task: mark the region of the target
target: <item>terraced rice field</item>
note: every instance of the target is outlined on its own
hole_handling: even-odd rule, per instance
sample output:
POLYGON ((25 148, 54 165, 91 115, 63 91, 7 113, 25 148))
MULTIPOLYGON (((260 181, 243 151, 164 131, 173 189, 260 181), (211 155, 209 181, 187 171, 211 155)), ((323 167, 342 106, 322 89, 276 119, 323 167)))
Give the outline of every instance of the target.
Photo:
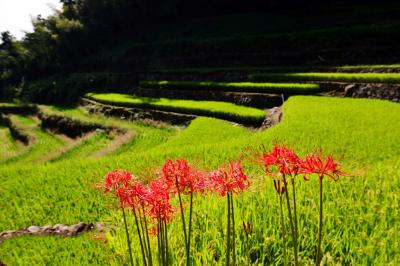
POLYGON ((314 81, 337 82, 348 82, 371 83, 400 83, 400 73, 313 73, 307 72, 309 73, 265 73, 253 74, 249 75, 249 79, 252 81, 268 82, 291 81, 314 81))
MULTIPOLYGON (((166 159, 185 158, 192 163, 209 170, 226 161, 244 158, 255 151, 261 152, 263 144, 267 150, 275 143, 284 143, 296 149, 301 154, 320 148, 342 161, 344 169, 352 174, 335 182, 326 182, 326 218, 323 262, 328 265, 397 265, 400 260, 398 250, 400 246, 399 240, 400 150, 400 119, 400 108, 398 104, 378 100, 330 98, 307 96, 292 96, 283 106, 283 121, 267 131, 255 131, 219 119, 200 117, 192 121, 187 128, 124 121, 87 114, 83 108, 40 107, 45 110, 77 119, 116 126, 134 131, 134 137, 110 153, 99 156, 95 154, 113 140, 99 131, 94 133, 75 146, 71 146, 71 140, 38 127, 34 119, 18 115, 13 118, 37 140, 27 148, 12 139, 7 128, 1 127, 0 203, 2 214, 0 218, 0 231, 38 225, 63 223, 70 224, 81 221, 108 223, 114 225, 104 233, 87 233, 75 238, 55 237, 23 237, 6 240, 0 247, 0 259, 7 265, 115 265, 128 264, 128 253, 126 249, 121 212, 115 209, 111 201, 95 188, 106 172, 116 168, 124 168, 142 176, 149 177, 149 173, 160 167, 166 159), (59 157, 49 157, 49 153, 64 151, 59 157)), ((251 191, 236 197, 237 241, 237 257, 239 265, 281 264, 283 260, 276 195, 271 180, 265 179, 261 168, 244 159, 246 173, 253 177, 251 191), (247 239, 241 227, 242 221, 249 222, 252 226, 251 237, 247 239)), ((193 248, 194 265, 224 265, 225 201, 215 196, 195 197, 193 248)), ((315 234, 317 230, 317 180, 299 183, 298 193, 300 221, 300 258, 304 265, 312 264, 315 256, 315 234)), ((184 263, 184 248, 181 244, 181 226, 177 216, 169 226, 171 260, 177 265, 184 263)), ((133 237, 133 252, 138 259, 140 250, 137 239, 133 237)), ((116 102, 113 94, 109 102, 116 102)), ((151 243, 156 246, 156 239, 151 243)))
POLYGON ((142 81, 139 85, 143 88, 160 89, 183 90, 206 90, 233 91, 248 92, 271 93, 282 93, 302 95, 303 94, 316 94, 319 90, 319 85, 315 84, 286 83, 263 83, 241 82, 212 82, 174 81, 142 81))
POLYGON ((133 96, 124 94, 108 93, 110 94, 89 93, 84 96, 101 103, 109 104, 118 106, 133 107, 148 109, 153 109, 172 112, 176 112, 185 114, 216 117, 246 124, 261 125, 266 115, 264 111, 259 109, 236 105, 231 103, 215 101, 204 101, 182 100, 178 100, 163 98, 154 98, 133 96))

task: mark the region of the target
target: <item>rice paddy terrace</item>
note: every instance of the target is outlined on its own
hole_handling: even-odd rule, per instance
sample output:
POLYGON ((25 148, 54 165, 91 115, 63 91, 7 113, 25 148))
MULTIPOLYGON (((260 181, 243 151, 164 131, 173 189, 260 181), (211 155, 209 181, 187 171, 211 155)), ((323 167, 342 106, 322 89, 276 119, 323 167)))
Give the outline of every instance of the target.
MULTIPOLYGON (((326 197, 328 210, 324 262, 329 265, 397 265, 400 260, 398 252, 400 238, 398 228, 400 184, 400 104, 400 69, 397 65, 376 67, 348 67, 341 70, 285 72, 280 69, 254 68, 172 69, 156 70, 145 74, 142 81, 123 93, 90 91, 82 97, 80 106, 70 108, 50 105, 22 105, 11 103, 1 103, 0 203, 2 214, 0 221, 0 261, 7 265, 119 265, 128 263, 128 254, 124 243, 125 237, 120 214, 95 186, 106 172, 116 168, 123 168, 141 174, 153 171, 161 166, 165 159, 184 158, 204 168, 213 168, 226 161, 241 158, 245 154, 271 147, 275 143, 284 143, 297 149, 302 154, 319 148, 341 159, 346 171, 353 174, 328 185, 326 197), (85 231, 68 231, 68 225, 75 226, 85 222, 85 231)), ((247 242, 240 242, 237 253, 241 265, 282 264, 282 254, 275 206, 276 196, 267 179, 260 183, 249 193, 237 197, 236 219, 241 222, 251 222, 253 230, 247 242)), ((224 211, 216 197, 197 198, 195 214, 201 216, 194 226, 203 230, 202 234, 195 233, 194 265, 223 265, 223 241, 224 211)), ((315 239, 312 232, 316 231, 316 183, 312 181, 311 188, 300 185, 299 194, 302 215, 300 253, 301 260, 304 265, 312 264, 315 239)), ((179 244, 180 232, 179 222, 172 222, 169 229, 171 249, 178 250, 170 258, 178 264, 183 262, 183 248, 179 244)), ((259 167, 245 162, 248 173, 255 177, 262 177, 259 167)), ((132 246, 134 254, 141 252, 134 238, 132 246)), ((245 234, 237 225, 238 238, 245 239, 245 234)))

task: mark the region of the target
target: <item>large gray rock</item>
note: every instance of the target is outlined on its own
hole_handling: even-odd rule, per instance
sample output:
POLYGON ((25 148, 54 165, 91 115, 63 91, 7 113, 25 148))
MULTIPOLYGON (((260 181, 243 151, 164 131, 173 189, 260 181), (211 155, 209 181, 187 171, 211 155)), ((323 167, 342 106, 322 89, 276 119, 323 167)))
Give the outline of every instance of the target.
POLYGON ((28 232, 31 234, 36 234, 40 231, 40 227, 36 226, 31 226, 27 228, 28 232))

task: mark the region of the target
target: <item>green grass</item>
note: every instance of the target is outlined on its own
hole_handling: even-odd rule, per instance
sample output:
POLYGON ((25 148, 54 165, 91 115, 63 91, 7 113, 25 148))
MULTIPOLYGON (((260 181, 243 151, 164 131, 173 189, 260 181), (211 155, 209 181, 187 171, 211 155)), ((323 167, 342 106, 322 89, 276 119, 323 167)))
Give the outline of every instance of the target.
MULTIPOLYGON (((391 263, 395 263, 396 251, 390 247, 398 245, 397 239, 390 236, 396 232, 392 225, 395 221, 398 189, 391 185, 399 185, 399 144, 395 141, 399 136, 399 132, 394 132, 380 141, 373 137, 396 129, 399 124, 391 124, 400 111, 399 107, 395 104, 373 101, 303 97, 293 97, 284 105, 285 115, 283 123, 266 132, 253 134, 237 131, 220 130, 228 125, 205 118, 195 120, 187 130, 159 148, 167 158, 190 158, 192 162, 205 166, 214 167, 221 162, 238 157, 241 150, 259 148, 262 143, 269 146, 276 141, 283 141, 296 148, 302 153, 321 147, 328 153, 333 153, 338 157, 344 156, 343 160, 345 167, 360 176, 344 178, 337 183, 327 183, 327 234, 324 249, 329 252, 324 259, 328 264, 355 264, 359 265, 391 263), (202 128, 209 128, 208 134, 214 136, 210 143, 203 138, 197 139, 202 128), (221 136, 219 142, 215 139, 221 131, 229 135, 221 136), (391 177, 387 180, 380 179, 382 172, 391 177), (191 134, 192 145, 188 146, 187 141, 191 134), (386 218, 383 222, 380 218, 383 212, 386 218), (380 147, 386 147, 383 154, 380 147), (360 220, 364 223, 353 223, 360 220)), ((236 218, 240 221, 248 221, 256 228, 250 243, 254 250, 267 255, 265 263, 270 264, 279 263, 280 245, 279 227, 272 226, 278 224, 276 198, 271 184, 267 182, 270 186, 264 190, 264 184, 255 187, 252 191, 238 198, 236 218)), ((210 263, 217 254, 223 254, 224 246, 223 241, 215 239, 224 239, 224 200, 212 197, 205 197, 197 200, 195 207, 199 218, 195 223, 201 235, 195 235, 197 254, 210 263)), ((317 215, 317 184, 315 180, 307 184, 300 184, 299 196, 301 203, 302 220, 301 225, 303 232, 301 243, 302 257, 305 264, 312 263, 315 239, 317 215)), ((179 243, 181 236, 180 224, 178 220, 170 226, 171 243, 179 243)), ((122 227, 117 237, 110 237, 112 246, 120 251, 124 250, 124 235, 122 227)), ((175 244, 171 248, 179 253, 173 259, 180 260, 184 252, 183 247, 175 244)), ((245 247, 241 246, 241 264, 246 265, 249 259, 245 247)), ((142 164, 138 161, 136 166, 129 163, 128 168, 139 172, 142 164)), ((255 168, 251 167, 248 171, 260 175, 255 168)), ((244 238, 243 234, 238 224, 239 235, 244 238)), ((148 151, 151 157, 157 151, 148 151)), ((154 156, 154 160, 160 162, 159 156, 154 156)), ((223 264, 223 260, 219 260, 215 265, 223 264)))
MULTIPOLYGON (((34 225, 99 221, 116 225, 116 229, 109 230, 106 235, 107 246, 93 240, 88 234, 74 239, 56 238, 22 238, 6 241, 0 248, 0 259, 8 265, 30 265, 29 257, 33 259, 36 265, 83 265, 87 264, 120 265, 128 261, 121 213, 113 208, 113 204, 99 191, 95 190, 93 184, 100 181, 107 171, 117 168, 125 168, 138 173, 161 166, 166 158, 187 158, 189 162, 205 168, 213 168, 226 161, 236 159, 255 150, 261 151, 264 144, 268 150, 275 142, 282 142, 295 148, 301 155, 318 147, 341 159, 344 169, 356 175, 325 183, 325 233, 323 245, 325 251, 324 264, 329 265, 397 265, 400 259, 398 249, 400 245, 398 228, 400 184, 399 122, 400 108, 398 104, 376 100, 293 96, 283 105, 284 115, 282 123, 266 131, 254 132, 221 120, 209 118, 196 118, 186 130, 174 131, 166 129, 141 126, 140 136, 133 143, 122 148, 123 152, 97 159, 80 157, 67 159, 60 162, 31 164, 17 162, 0 167, 0 205, 5 215, 0 216, 0 231, 34 225)), ((251 265, 251 261, 258 260, 259 264, 275 265, 283 263, 276 194, 270 180, 261 180, 253 185, 251 190, 240 196, 235 196, 237 228, 238 265, 251 265), (249 221, 253 227, 252 237, 246 242, 240 225, 242 221, 249 221)), ((195 196, 193 252, 196 265, 224 265, 225 200, 209 195, 203 197, 195 196)), ((299 180, 298 191, 300 226, 300 256, 304 265, 312 264, 315 249, 317 225, 317 199, 318 183, 313 179, 307 183, 299 180)), ((184 261, 181 226, 177 216, 169 227, 172 258, 178 265, 184 261)), ((256 177, 262 177, 262 170, 246 161, 246 172, 256 177)), ((133 237, 135 257, 139 254, 137 239, 133 237)))
POLYGON ((78 143, 78 145, 74 146, 70 149, 68 149, 60 154, 56 157, 52 159, 52 161, 67 160, 73 158, 86 158, 95 155, 96 151, 100 150, 104 148, 111 142, 111 138, 109 137, 107 133, 101 132, 96 132, 91 134, 89 138, 86 138, 78 143))
POLYGON ((283 81, 317 81, 348 82, 373 83, 400 83, 400 73, 260 73, 258 74, 253 74, 249 75, 249 79, 253 81, 257 81, 262 82, 266 81, 270 82, 283 81))
POLYGON ((11 115, 10 117, 14 124, 18 126, 21 130, 25 132, 29 135, 33 136, 34 140, 32 145, 25 150, 25 152, 13 157, 6 161, 8 163, 17 161, 23 163, 32 163, 42 161, 48 155, 62 148, 66 143, 62 138, 47 131, 43 131, 39 126, 39 122, 31 117, 28 117, 20 115, 11 115))
POLYGON ((208 116, 219 118, 241 123, 255 125, 260 125, 265 118, 265 112, 259 109, 241 106, 230 103, 213 101, 176 100, 163 98, 159 98, 139 97, 122 94, 110 93, 96 94, 98 93, 90 93, 85 95, 88 98, 105 104, 109 104, 118 106, 133 107, 166 111, 193 115, 208 116))
POLYGON ((50 154, 58 150, 63 147, 66 143, 61 139, 48 132, 44 131, 40 129, 36 129, 32 132, 35 137, 35 141, 29 149, 27 149, 22 153, 7 160, 6 163, 17 162, 26 163, 28 164, 41 161, 46 157, 46 155, 50 154))
POLYGON ((177 68, 157 69, 153 71, 157 73, 170 74, 212 74, 222 72, 238 72, 250 74, 254 73, 263 72, 268 72, 272 73, 281 72, 299 72, 313 70, 317 69, 326 72, 330 72, 340 70, 361 70, 366 69, 375 70, 396 69, 400 68, 400 64, 374 64, 368 65, 365 64, 361 65, 349 65, 337 66, 333 65, 329 66, 325 65, 318 65, 296 66, 278 66, 246 66, 234 67, 230 66, 222 67, 207 67, 185 68, 177 68))
POLYGON ((0 138, 1 142, 0 149, 0 163, 16 155, 24 150, 24 146, 20 143, 15 141, 14 140, 8 128, 1 126, 0 127, 0 138))
POLYGON ((18 106, 18 104, 9 102, 0 102, 0 108, 3 107, 14 107, 18 106))
POLYGON ((141 81, 139 85, 143 88, 160 89, 183 90, 207 90, 214 91, 212 90, 227 91, 252 92, 267 93, 276 93, 299 94, 316 94, 319 90, 319 85, 315 84, 307 84, 285 83, 263 83, 241 82, 234 82, 230 83, 226 82, 211 82, 203 81, 205 82, 185 81, 141 81))
POLYGON ((120 263, 119 258, 117 257, 111 257, 109 253, 103 252, 106 244, 90 239, 91 234, 86 234, 85 237, 70 238, 64 237, 47 236, 43 237, 33 237, 25 236, 9 240, 4 243, 1 248, 8 250, 9 248, 13 248, 13 250, 6 254, 2 254, 1 261, 12 261, 14 265, 52 265, 56 266, 67 265, 106 265, 110 263, 110 261, 116 264, 120 263))
POLYGON ((181 130, 177 127, 155 124, 146 124, 139 122, 132 123, 132 122, 115 118, 92 114, 88 114, 84 108, 77 108, 54 106, 40 106, 41 109, 47 113, 52 113, 58 115, 66 116, 88 122, 100 124, 118 128, 121 128, 129 130, 133 130, 137 133, 131 142, 124 145, 115 153, 122 153, 129 154, 149 149, 149 147, 153 147, 161 144, 166 141, 177 132, 181 130))
POLYGON ((396 68, 400 68, 400 64, 366 64, 362 65, 345 65, 337 68, 342 69, 385 69, 396 68))

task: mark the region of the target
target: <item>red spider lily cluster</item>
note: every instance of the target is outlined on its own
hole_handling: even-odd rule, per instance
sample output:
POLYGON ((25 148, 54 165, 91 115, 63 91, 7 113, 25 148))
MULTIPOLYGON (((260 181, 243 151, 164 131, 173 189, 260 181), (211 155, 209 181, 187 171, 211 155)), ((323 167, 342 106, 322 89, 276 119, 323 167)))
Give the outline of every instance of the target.
MULTIPOLYGON (((318 246, 316 264, 320 264, 322 229, 322 182, 325 175, 329 177, 336 182, 340 176, 346 174, 338 169, 340 164, 334 161, 333 157, 330 155, 324 157, 321 152, 307 154, 304 158, 300 158, 295 152, 294 150, 284 146, 274 145, 273 149, 269 152, 264 152, 259 159, 260 159, 265 168, 266 173, 273 178, 274 188, 280 196, 281 216, 283 216, 282 207, 282 196, 286 195, 286 202, 290 224, 292 231, 293 244, 295 261, 295 265, 298 265, 298 248, 297 244, 298 232, 298 228, 295 186, 295 176, 302 175, 304 180, 308 181, 310 175, 314 174, 319 177, 320 187, 320 224, 318 240, 318 246), (293 204, 290 203, 288 187, 288 178, 289 178, 292 185, 292 192, 293 204)), ((282 226, 283 236, 285 233, 285 227, 282 219, 282 226)))
MULTIPOLYGON (((234 195, 246 191, 250 185, 249 177, 244 173, 241 162, 231 162, 222 165, 216 170, 209 172, 203 171, 189 165, 186 160, 167 160, 154 179, 146 185, 141 183, 129 172, 125 170, 116 170, 108 173, 105 177, 104 184, 105 192, 112 193, 118 200, 123 212, 128 246, 131 254, 129 235, 124 209, 130 207, 135 217, 136 227, 142 253, 143 265, 152 265, 151 245, 148 235, 156 235, 158 240, 158 257, 160 265, 169 265, 167 224, 172 221, 174 213, 177 209, 172 205, 171 201, 176 195, 179 201, 186 256, 186 265, 191 265, 190 254, 190 246, 193 199, 194 194, 215 193, 220 196, 227 198, 227 222, 226 265, 236 264, 235 238, 234 195), (186 224, 182 196, 190 197, 188 228, 186 224), (147 225, 148 220, 153 226, 148 229, 147 225)), ((286 266, 286 247, 285 226, 283 206, 286 205, 293 240, 294 258, 294 264, 298 266, 298 228, 296 198, 296 186, 297 176, 302 176, 305 181, 309 180, 311 175, 319 176, 320 188, 320 225, 318 235, 318 246, 316 262, 319 266, 321 255, 322 221, 322 182, 325 175, 335 181, 344 174, 339 168, 340 164, 334 161, 332 156, 323 156, 321 152, 311 153, 302 158, 292 149, 286 146, 274 145, 271 151, 256 156, 256 161, 260 162, 268 176, 272 177, 274 188, 279 196, 280 211, 285 261, 286 266)), ((252 231, 251 223, 243 223, 243 229, 248 238, 252 231)), ((132 265, 133 260, 130 253, 132 265)))
POLYGON ((322 157, 320 153, 317 154, 308 154, 302 162, 302 172, 306 179, 308 174, 316 174, 321 177, 322 176, 327 176, 336 181, 338 180, 339 176, 346 174, 337 168, 341 165, 333 160, 333 156, 329 155, 325 158, 322 157))
MULTIPOLYGON (((155 179, 146 185, 136 181, 134 176, 126 170, 117 170, 110 172, 105 176, 104 187, 106 192, 112 193, 118 199, 122 209, 127 208, 131 208, 134 214, 137 227, 137 232, 142 251, 143 265, 151 265, 152 261, 149 241, 147 235, 157 235, 159 246, 159 263, 162 265, 168 265, 168 250, 167 223, 171 221, 175 209, 171 203, 171 199, 174 195, 178 195, 179 199, 184 235, 187 260, 188 265, 190 262, 190 241, 192 217, 193 193, 217 192, 222 196, 236 194, 246 190, 250 184, 248 178, 244 173, 240 162, 231 162, 227 165, 223 165, 216 170, 211 172, 201 171, 193 167, 189 166, 186 160, 167 160, 155 179), (184 212, 181 195, 190 195, 190 208, 189 225, 188 229, 186 228, 184 212), (150 218, 150 221, 154 226, 148 230, 146 217, 150 218)), ((130 244, 126 222, 125 212, 124 217, 129 249, 130 251, 130 244)))
POLYGON ((158 178, 152 181, 146 186, 135 180, 135 177, 129 172, 125 170, 115 170, 106 174, 104 184, 105 192, 113 193, 118 199, 122 207, 140 208, 144 207, 151 218, 166 221, 170 221, 174 210, 170 202, 171 196, 179 192, 183 194, 191 194, 196 192, 203 193, 207 191, 214 192, 218 192, 221 196, 225 196, 227 192, 239 193, 247 189, 250 184, 248 177, 244 173, 240 162, 231 162, 227 165, 223 165, 216 170, 208 173, 189 166, 186 160, 167 160, 158 175, 158 178))
MULTIPOLYGON (((266 152, 261 155, 261 160, 265 168, 267 174, 274 178, 274 180, 281 180, 283 176, 287 176, 294 177, 298 175, 303 175, 304 180, 308 180, 310 174, 316 174, 319 176, 328 176, 333 180, 337 181, 340 175, 345 174, 337 168, 339 168, 340 164, 334 161, 333 157, 329 155, 324 158, 321 152, 308 154, 303 159, 298 156, 293 149, 283 146, 274 145, 273 149, 269 152, 266 152)), ((274 186, 278 191, 279 185, 274 186)))
POLYGON ((274 145, 273 149, 268 153, 263 153, 261 159, 265 166, 267 173, 274 175, 278 172, 282 175, 297 175, 300 171, 301 167, 301 160, 298 156, 293 150, 283 146, 274 145), (274 172, 273 166, 277 167, 277 172, 274 172))
POLYGON ((178 160, 174 161, 170 160, 167 160, 162 169, 161 174, 161 180, 171 189, 173 193, 180 192, 184 194, 191 194, 195 192, 203 192, 206 188, 206 174, 201 171, 195 169, 190 167, 185 160, 178 160))
POLYGON ((218 169, 214 171, 209 174, 209 190, 217 192, 222 196, 226 196, 225 195, 230 192, 235 193, 239 193, 246 190, 250 184, 248 177, 244 173, 242 168, 239 162, 230 162, 229 165, 223 165, 218 169))

